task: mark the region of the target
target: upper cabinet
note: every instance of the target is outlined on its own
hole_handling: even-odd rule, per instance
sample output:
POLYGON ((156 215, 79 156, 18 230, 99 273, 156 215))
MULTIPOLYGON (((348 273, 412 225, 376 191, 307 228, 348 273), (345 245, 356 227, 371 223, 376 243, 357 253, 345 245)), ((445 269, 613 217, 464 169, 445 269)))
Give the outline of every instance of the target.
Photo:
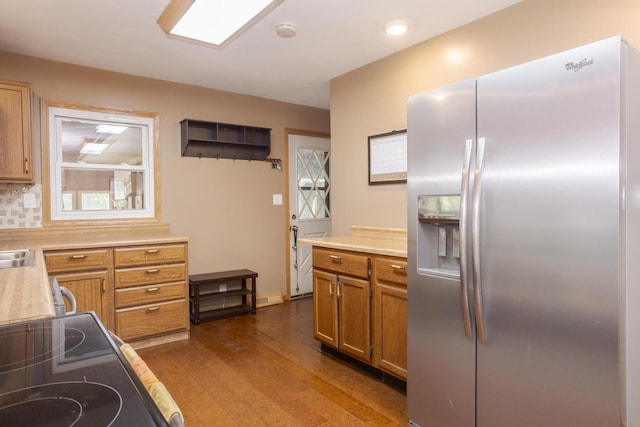
POLYGON ((13 182, 29 182, 33 180, 31 160, 31 86, 27 84, 0 80, 0 181, 13 182))

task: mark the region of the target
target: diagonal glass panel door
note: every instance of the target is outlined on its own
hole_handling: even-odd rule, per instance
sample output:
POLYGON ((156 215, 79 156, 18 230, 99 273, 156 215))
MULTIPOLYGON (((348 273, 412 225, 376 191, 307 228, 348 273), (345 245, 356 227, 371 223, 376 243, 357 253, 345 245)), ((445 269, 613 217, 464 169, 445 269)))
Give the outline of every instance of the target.
POLYGON ((288 151, 290 162, 288 181, 289 193, 289 223, 290 227, 289 244, 289 289, 291 297, 308 295, 313 292, 313 270, 311 245, 297 245, 298 239, 305 239, 329 236, 331 232, 331 214, 330 195, 331 191, 330 168, 330 139, 326 137, 296 134, 288 134, 288 140, 289 144, 288 151))

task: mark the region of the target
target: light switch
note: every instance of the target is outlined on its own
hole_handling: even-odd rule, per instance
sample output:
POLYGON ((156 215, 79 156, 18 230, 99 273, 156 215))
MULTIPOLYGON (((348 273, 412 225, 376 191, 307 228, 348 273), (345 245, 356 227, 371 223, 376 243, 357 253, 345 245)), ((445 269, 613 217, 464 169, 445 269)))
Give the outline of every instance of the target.
POLYGON ((283 195, 281 194, 273 194, 273 205, 282 205, 283 203, 283 195))
POLYGON ((23 198, 24 208, 36 208, 36 195, 33 193, 28 193, 28 192, 23 194, 23 198))

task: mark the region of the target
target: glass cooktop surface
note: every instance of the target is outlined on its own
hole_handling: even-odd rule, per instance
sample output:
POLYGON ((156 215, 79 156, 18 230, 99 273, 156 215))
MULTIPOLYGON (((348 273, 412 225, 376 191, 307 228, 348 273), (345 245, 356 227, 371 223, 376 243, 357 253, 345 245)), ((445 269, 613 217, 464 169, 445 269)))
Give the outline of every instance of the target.
POLYGON ((106 332, 92 312, 15 324, 0 327, 0 425, 5 426, 18 426, 22 427, 41 426, 45 427, 149 426, 166 425, 155 405, 126 365, 118 351, 107 337, 106 332))

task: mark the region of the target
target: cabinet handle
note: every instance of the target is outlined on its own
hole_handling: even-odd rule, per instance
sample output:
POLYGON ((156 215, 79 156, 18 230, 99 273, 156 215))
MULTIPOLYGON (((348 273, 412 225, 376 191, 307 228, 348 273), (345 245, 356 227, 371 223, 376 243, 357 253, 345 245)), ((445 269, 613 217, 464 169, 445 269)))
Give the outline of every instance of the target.
POLYGON ((330 296, 334 295, 333 286, 334 285, 333 281, 330 281, 329 284, 329 294, 330 296))
POLYGON ((160 251, 157 249, 149 249, 145 251, 148 254, 152 254, 157 253, 160 251))
POLYGON ((391 268, 395 270, 398 270, 405 271, 407 267, 400 265, 391 264, 390 267, 391 268))
POLYGON ((146 309, 145 312, 148 313, 156 312, 160 310, 160 307, 156 307, 158 306, 154 307, 151 307, 146 309))
POLYGON ((329 258, 333 261, 340 262, 342 258, 340 256, 334 255, 329 255, 329 258))
POLYGON ((145 272, 147 273, 157 273, 161 270, 157 269, 150 269, 145 272))
POLYGON ((24 159, 25 163, 25 175, 28 175, 29 173, 29 159, 27 158, 24 159))
POLYGON ((336 290, 337 298, 341 298, 342 294, 341 294, 340 290, 342 286, 343 285, 339 282, 337 282, 336 285, 336 290))
POLYGON ((104 277, 102 280, 102 292, 105 293, 106 291, 106 285, 104 277))
POLYGON ((158 286, 153 288, 149 288, 145 291, 148 293, 158 292, 159 290, 158 286))
POLYGON ((73 255, 68 258, 74 260, 79 259, 83 259, 87 257, 88 256, 83 254, 81 255, 73 255))

